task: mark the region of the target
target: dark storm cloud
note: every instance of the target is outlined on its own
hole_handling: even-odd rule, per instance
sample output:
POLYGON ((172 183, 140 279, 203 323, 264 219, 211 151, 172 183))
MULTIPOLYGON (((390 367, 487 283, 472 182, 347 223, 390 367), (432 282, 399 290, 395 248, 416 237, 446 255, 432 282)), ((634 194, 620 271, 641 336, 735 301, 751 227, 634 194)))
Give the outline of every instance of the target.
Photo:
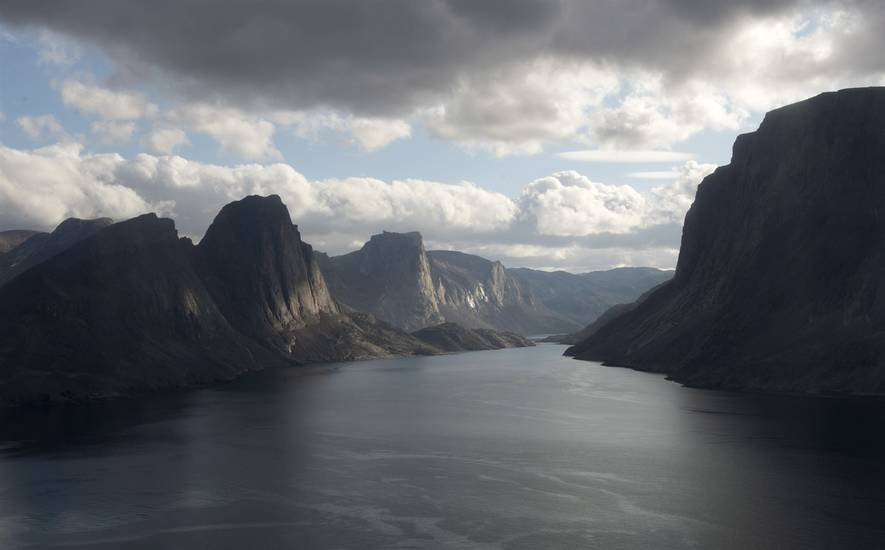
POLYGON ((181 92, 201 97, 217 96, 237 103, 300 109, 324 105, 364 114, 401 114, 447 97, 459 78, 481 75, 490 68, 544 55, 597 60, 680 73, 704 64, 711 49, 736 21, 748 13, 771 13, 805 3, 801 0, 692 1, 688 0, 488 0, 278 0, 221 2, 214 0, 89 0, 1 0, 0 18, 9 24, 45 27, 99 46, 115 61, 119 78, 140 79, 151 73, 165 77, 181 92))

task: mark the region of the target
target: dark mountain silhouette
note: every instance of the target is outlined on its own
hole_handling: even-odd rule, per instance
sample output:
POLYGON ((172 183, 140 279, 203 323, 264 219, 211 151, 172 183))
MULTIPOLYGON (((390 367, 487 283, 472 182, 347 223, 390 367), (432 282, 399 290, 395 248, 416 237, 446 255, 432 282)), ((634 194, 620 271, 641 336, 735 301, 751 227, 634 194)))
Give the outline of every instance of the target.
POLYGON ((407 330, 438 325, 443 321, 458 323, 469 328, 483 328, 529 334, 577 331, 616 303, 633 301, 644 291, 671 276, 671 272, 645 268, 624 268, 610 275, 600 272, 579 275, 563 272, 547 272, 528 269, 507 269, 499 262, 455 251, 426 251, 420 233, 384 233, 374 236, 361 250, 335 257, 316 254, 332 294, 342 304, 354 309, 368 312, 407 330))
MULTIPOLYGON (((107 220, 67 220, 48 236, 36 235, 12 251, 31 264, 0 288, 0 403, 13 404, 37 401, 78 400, 229 379, 246 371, 321 361, 340 361, 415 354, 435 354, 443 351, 424 339, 416 337, 370 315, 341 307, 330 295, 311 246, 304 243, 280 198, 251 196, 223 207, 198 246, 178 235, 173 222, 150 214, 115 224, 107 220)), ((489 331, 481 333, 485 345, 464 344, 463 350, 525 345, 523 339, 489 331)))
POLYGON ((720 167, 701 184, 685 222, 676 275, 634 307, 616 316, 566 353, 581 358, 665 373, 677 381, 696 386, 767 391, 885 393, 885 191, 885 88, 865 88, 824 94, 768 113, 757 131, 737 137, 730 165, 720 167))
POLYGON ((5 231, 0 231, 0 255, 4 254, 15 248, 33 236, 45 234, 37 231, 27 230, 7 230, 5 231))
POLYGON ((38 233, 27 239, 18 246, 0 256, 0 286, 34 266, 49 259, 114 222, 108 218, 102 218, 87 220, 69 218, 64 221, 50 233, 38 233))

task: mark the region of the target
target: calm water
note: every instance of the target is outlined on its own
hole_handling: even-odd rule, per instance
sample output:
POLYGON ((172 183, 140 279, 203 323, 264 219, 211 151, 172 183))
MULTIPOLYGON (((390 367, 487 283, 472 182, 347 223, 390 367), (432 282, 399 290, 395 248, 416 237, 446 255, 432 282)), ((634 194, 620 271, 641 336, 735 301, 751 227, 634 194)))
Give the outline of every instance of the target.
POLYGON ((279 548, 341 549, 345 548, 614 549, 885 548, 885 402, 824 399, 769 398, 687 389, 656 376, 561 358, 562 346, 542 345, 537 348, 367 362, 332 368, 263 373, 230 385, 162 398, 105 404, 2 419, 8 435, 0 460, 0 548, 274 549, 279 548))

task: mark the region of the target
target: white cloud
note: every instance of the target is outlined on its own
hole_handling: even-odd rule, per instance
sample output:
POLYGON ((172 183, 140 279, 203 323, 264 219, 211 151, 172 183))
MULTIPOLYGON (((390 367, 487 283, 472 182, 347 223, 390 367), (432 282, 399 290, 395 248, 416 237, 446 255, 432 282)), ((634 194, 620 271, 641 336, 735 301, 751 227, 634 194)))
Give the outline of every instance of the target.
POLYGON ((325 112, 307 113, 301 112, 277 113, 273 116, 278 123, 293 126, 296 135, 303 138, 317 140, 326 129, 348 136, 350 141, 366 151, 374 151, 382 148, 397 140, 408 138, 411 134, 411 126, 405 120, 393 118, 380 118, 344 116, 334 112, 325 112))
POLYGON ((150 152, 157 154, 161 154, 168 155, 174 153, 177 148, 188 143, 187 135, 183 130, 175 128, 155 128, 144 138, 143 142, 150 152))
POLYGON ((60 87, 61 96, 65 105, 75 108, 83 114, 96 116, 103 119, 112 120, 133 120, 154 115, 157 111, 157 106, 149 102, 140 94, 117 92, 71 79, 64 80, 60 87))
POLYGON ((439 106, 427 110, 423 117, 426 125, 436 136, 457 142, 468 147, 490 150, 499 156, 514 154, 531 154, 540 152, 546 142, 565 140, 576 136, 587 122, 587 112, 601 104, 604 98, 618 89, 618 79, 614 73, 588 63, 570 62, 546 58, 525 63, 518 63, 491 71, 481 77, 463 78, 458 82, 452 97, 439 106))
POLYGON ((122 144, 130 140, 136 128, 135 122, 131 121, 107 120, 101 120, 92 122, 91 127, 92 133, 97 137, 100 142, 107 144, 122 144))
POLYGON ((658 163, 680 161, 685 161, 690 159, 694 156, 690 153, 658 150, 629 150, 607 149, 596 149, 594 150, 583 150, 558 153, 557 157, 575 161, 605 163, 658 163))
POLYGON ((5 228, 18 226, 48 228, 69 216, 108 216, 121 218, 156 209, 173 216, 182 234, 199 237, 223 204, 250 194, 280 194, 306 239, 319 249, 340 254, 382 230, 423 232, 430 243, 453 243, 467 251, 496 251, 520 265, 574 267, 585 261, 598 268, 607 249, 614 265, 628 261, 631 251, 635 258, 659 258, 654 265, 670 266, 663 261, 678 244, 678 231, 674 231, 692 200, 697 183, 711 167, 690 162, 680 169, 681 178, 644 194, 627 185, 608 185, 595 182, 576 172, 562 172, 527 183, 516 200, 469 183, 447 183, 411 179, 387 181, 365 177, 311 180, 286 163, 226 166, 202 163, 175 156, 140 154, 130 160, 116 154, 85 154, 80 145, 70 144, 25 151, 0 146, 0 218, 5 228))
POLYGON ((275 159, 283 157, 273 142, 275 127, 273 123, 263 118, 249 115, 237 109, 205 103, 190 103, 178 107, 164 116, 170 126, 180 125, 208 135, 218 142, 222 150, 250 160, 275 159))
MULTIPOLYGON (((149 211, 166 211, 168 204, 147 202, 132 188, 99 177, 85 165, 81 146, 73 143, 26 151, 18 150, 0 145, 0 219, 10 227, 34 227, 49 229, 68 217, 91 218, 105 216, 119 219, 131 217, 149 211)), ((122 158, 116 155, 108 155, 110 162, 122 162, 122 158)))
POLYGON ((525 187, 520 195, 520 204, 523 216, 532 220, 538 232, 543 235, 580 236, 602 233, 625 233, 642 226, 647 208, 646 199, 632 187, 608 185, 597 183, 574 171, 566 171, 536 180, 525 187))
POLYGON ((697 187, 704 178, 715 170, 716 166, 712 164, 706 164, 689 161, 679 169, 679 175, 672 183, 654 188, 650 191, 652 210, 648 215, 647 224, 682 223, 686 213, 693 202, 696 193, 697 187))
POLYGON ((36 116, 23 116, 16 119, 16 123, 30 140, 35 141, 45 138, 66 139, 67 135, 64 129, 54 116, 50 114, 36 116))

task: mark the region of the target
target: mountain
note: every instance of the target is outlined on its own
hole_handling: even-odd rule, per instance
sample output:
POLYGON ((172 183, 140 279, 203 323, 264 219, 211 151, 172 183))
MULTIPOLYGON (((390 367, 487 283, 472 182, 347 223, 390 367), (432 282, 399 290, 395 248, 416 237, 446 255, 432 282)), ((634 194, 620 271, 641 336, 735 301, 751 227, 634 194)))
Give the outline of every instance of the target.
POLYGON ((74 218, 69 218, 64 221, 50 233, 38 233, 25 240, 18 246, 0 256, 0 286, 34 266, 45 261, 91 235, 113 223, 112 219, 104 218, 85 220, 74 218))
POLYGON ((885 250, 882 246, 885 227, 885 88, 866 88, 827 93, 768 113, 757 131, 737 137, 731 162, 703 180, 685 222, 675 277, 655 290, 634 308, 616 316, 566 353, 578 358, 666 373, 673 379, 692 386, 779 392, 885 393, 885 250))
POLYGON ((7 230, 5 231, 0 231, 0 255, 4 254, 15 248, 33 236, 44 234, 40 232, 28 230, 7 230))
POLYGON ((536 344, 522 336, 509 332, 501 332, 488 329, 469 329, 455 323, 444 323, 438 325, 424 328, 412 333, 416 337, 445 352, 473 351, 490 350, 514 347, 530 347, 536 344))
POLYGON ((136 390, 177 386, 230 377, 259 366, 285 363, 281 358, 235 331, 220 311, 193 266, 190 242, 179 240, 171 220, 146 215, 108 227, 18 276, 0 289, 0 402, 9 403, 105 396, 136 390))
POLYGON ((102 228, 37 264, 0 287, 0 402, 8 404, 47 400, 83 399, 232 378, 244 371, 316 361, 346 360, 397 355, 439 353, 435 347, 368 315, 342 312, 327 290, 310 246, 304 243, 279 197, 248 197, 224 207, 198 246, 178 236, 172 221, 150 214, 102 228))
POLYGON ((336 298, 353 309, 374 315, 406 330, 413 330, 443 322, 444 318, 440 312, 430 272, 428 257, 420 233, 397 233, 385 232, 374 236, 359 250, 339 257, 318 256, 327 280, 336 298))
POLYGON ((452 321, 469 328, 483 328, 530 334, 577 331, 616 303, 633 301, 644 291, 671 276, 671 272, 645 268, 624 268, 612 273, 602 272, 579 275, 563 272, 547 272, 528 269, 507 269, 499 262, 455 251, 426 251, 420 233, 383 233, 375 236, 360 250, 336 257, 316 254, 333 296, 348 308, 368 312, 408 331, 452 321))

